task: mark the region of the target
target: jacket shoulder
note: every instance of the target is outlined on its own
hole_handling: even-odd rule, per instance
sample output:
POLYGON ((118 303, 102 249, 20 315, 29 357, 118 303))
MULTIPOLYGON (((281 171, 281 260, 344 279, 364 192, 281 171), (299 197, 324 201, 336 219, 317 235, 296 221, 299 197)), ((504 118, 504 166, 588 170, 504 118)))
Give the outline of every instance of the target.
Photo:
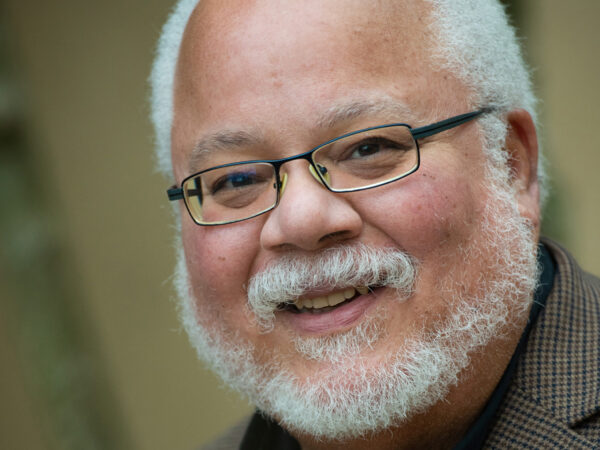
POLYGON ((556 263, 554 282, 545 307, 532 328, 525 350, 521 356, 513 381, 501 406, 486 444, 487 448, 517 448, 521 445, 548 446, 555 448, 598 448, 600 444, 600 279, 583 271, 569 252, 553 241, 542 239, 543 244, 547 247, 556 263))

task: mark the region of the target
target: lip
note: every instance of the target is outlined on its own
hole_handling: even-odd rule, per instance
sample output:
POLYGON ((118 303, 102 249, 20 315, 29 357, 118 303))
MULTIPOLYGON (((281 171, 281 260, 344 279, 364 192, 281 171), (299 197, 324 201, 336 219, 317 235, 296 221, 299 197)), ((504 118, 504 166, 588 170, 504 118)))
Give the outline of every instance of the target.
POLYGON ((369 308, 373 306, 376 302, 378 292, 384 288, 376 288, 376 289, 364 295, 360 295, 348 303, 342 304, 331 311, 320 313, 294 313, 283 311, 278 313, 298 332, 304 334, 325 334, 339 331, 358 322, 362 318, 369 308))

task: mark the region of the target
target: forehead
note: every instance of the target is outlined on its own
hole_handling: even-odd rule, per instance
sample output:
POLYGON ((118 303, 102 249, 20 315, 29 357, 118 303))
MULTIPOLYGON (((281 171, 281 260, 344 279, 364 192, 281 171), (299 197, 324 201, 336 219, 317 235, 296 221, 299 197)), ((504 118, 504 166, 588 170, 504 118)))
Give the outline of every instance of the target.
POLYGON ((396 45, 411 36, 416 36, 411 45, 421 40, 426 29, 428 12, 426 3, 420 0, 200 0, 188 23, 184 37, 183 46, 193 52, 204 51, 206 56, 217 58, 235 55, 236 49, 243 49, 254 58, 260 53, 266 56, 274 56, 267 50, 287 47, 298 53, 297 42, 317 44, 321 47, 330 42, 340 52, 345 42, 347 48, 363 47, 371 53, 373 40, 380 45, 396 45), (220 53, 224 47, 235 53, 226 56, 220 53), (353 36, 352 42, 346 39, 353 36))
POLYGON ((362 65, 358 76, 389 70, 417 68, 415 62, 423 59, 427 38, 427 12, 419 0, 390 1, 374 0, 262 0, 250 1, 236 0, 217 1, 205 0, 200 2, 190 19, 184 34, 177 72, 179 82, 186 83, 203 82, 212 89, 239 76, 252 77, 256 69, 262 78, 274 79, 283 75, 291 76, 293 70, 299 75, 318 68, 332 73, 351 62, 362 65))
MULTIPOLYGON (((428 13, 424 2, 416 0, 395 1, 369 0, 267 0, 245 1, 201 1, 191 17, 184 35, 176 74, 173 143, 175 163, 180 149, 191 150, 197 140, 207 133, 214 134, 225 128, 253 129, 268 134, 267 128, 276 126, 278 134, 291 129, 312 128, 332 105, 373 97, 373 92, 396 99, 416 113, 425 110, 440 109, 441 104, 432 108, 430 98, 440 99, 437 83, 443 78, 430 69, 428 13)), ((403 121, 411 121, 413 117, 398 117, 403 121)))

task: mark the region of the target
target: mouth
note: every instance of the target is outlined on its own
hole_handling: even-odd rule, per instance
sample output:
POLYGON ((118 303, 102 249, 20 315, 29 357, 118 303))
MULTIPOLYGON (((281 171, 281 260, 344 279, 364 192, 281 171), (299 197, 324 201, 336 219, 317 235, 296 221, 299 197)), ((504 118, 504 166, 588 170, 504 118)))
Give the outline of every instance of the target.
POLYGON ((279 305, 279 311, 283 313, 280 318, 299 333, 303 335, 323 335, 341 331, 358 323, 365 315, 369 309, 379 302, 380 295, 386 290, 385 285, 376 285, 339 288, 326 294, 322 292, 310 292, 303 297, 279 305))
POLYGON ((360 286, 356 287, 348 287, 328 294, 310 298, 299 298, 292 302, 281 303, 277 308, 281 311, 288 311, 297 314, 321 314, 335 310, 339 307, 350 303, 359 297, 375 290, 378 286, 360 286))

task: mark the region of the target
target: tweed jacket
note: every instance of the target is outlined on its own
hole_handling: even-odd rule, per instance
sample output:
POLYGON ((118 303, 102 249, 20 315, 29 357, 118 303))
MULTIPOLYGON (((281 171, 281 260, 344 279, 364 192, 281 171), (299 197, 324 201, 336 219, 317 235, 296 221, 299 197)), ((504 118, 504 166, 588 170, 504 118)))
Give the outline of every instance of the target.
POLYGON ((553 288, 539 317, 532 329, 512 382, 497 413, 494 424, 484 446, 488 449, 525 448, 540 449, 556 448, 571 449, 600 449, 600 279, 582 271, 572 256, 554 242, 542 239, 557 263, 553 288))
MULTIPOLYGON (((541 239, 556 261, 556 268, 553 287, 547 299, 546 303, 531 331, 510 385, 498 410, 483 448, 488 449, 600 449, 600 279, 584 272, 569 253, 557 244, 547 239, 541 239)), ((249 419, 245 419, 221 438, 204 448, 205 450, 238 449, 249 419)))

